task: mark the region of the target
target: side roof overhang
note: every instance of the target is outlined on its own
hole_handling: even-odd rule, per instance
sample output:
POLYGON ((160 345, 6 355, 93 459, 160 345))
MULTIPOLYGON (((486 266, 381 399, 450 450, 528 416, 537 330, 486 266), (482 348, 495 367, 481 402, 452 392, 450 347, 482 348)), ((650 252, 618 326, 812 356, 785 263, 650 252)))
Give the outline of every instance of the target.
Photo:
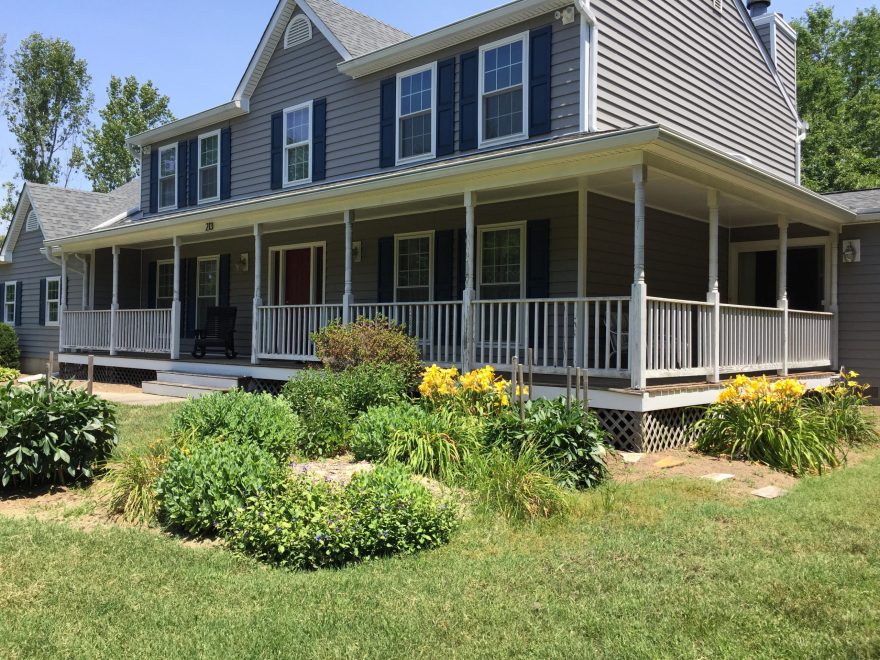
POLYGON ((7 264, 12 263, 12 257, 14 249, 25 223, 30 210, 34 210, 41 227, 43 227, 38 214, 30 196, 27 183, 25 183, 21 192, 9 227, 0 250, 0 264, 7 264))

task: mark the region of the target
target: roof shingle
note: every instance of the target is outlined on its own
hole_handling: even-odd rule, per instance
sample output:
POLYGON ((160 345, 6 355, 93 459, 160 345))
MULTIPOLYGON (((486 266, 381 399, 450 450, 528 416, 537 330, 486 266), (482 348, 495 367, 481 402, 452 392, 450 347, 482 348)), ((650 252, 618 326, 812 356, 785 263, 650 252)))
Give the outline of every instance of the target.
POLYGON ((354 58, 375 51, 411 38, 409 34, 332 0, 307 0, 310 6, 354 58))
POLYGON ((880 188, 854 191, 831 193, 825 195, 826 197, 835 202, 848 207, 857 212, 875 211, 880 208, 880 188))

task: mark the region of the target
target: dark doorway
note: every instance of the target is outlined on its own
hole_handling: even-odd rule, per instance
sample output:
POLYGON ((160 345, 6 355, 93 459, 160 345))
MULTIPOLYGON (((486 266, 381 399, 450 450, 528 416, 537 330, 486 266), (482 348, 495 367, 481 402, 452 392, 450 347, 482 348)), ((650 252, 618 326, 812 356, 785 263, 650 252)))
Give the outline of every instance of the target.
MULTIPOLYGON (((825 247, 799 247, 789 249, 787 263, 787 289, 790 308, 811 311, 824 311, 825 269, 825 247)), ((757 251, 755 252, 743 252, 739 254, 738 304, 770 307, 775 307, 777 303, 777 251, 757 251)))
POLYGON ((285 270, 284 305, 306 305, 311 303, 312 248, 304 248, 285 251, 285 270))

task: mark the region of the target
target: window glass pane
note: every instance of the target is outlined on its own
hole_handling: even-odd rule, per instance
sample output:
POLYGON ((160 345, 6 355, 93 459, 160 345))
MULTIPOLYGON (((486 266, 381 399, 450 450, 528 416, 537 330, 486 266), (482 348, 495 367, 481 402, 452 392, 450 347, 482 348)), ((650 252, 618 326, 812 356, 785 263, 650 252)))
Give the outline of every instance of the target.
POLYGON ((213 166, 201 169, 199 174, 200 180, 200 199, 211 199, 218 196, 217 181, 218 166, 213 166))
POLYGON ((397 300, 403 302, 427 300, 430 293, 430 280, 431 240, 429 236, 418 236, 420 237, 403 238, 398 240, 397 279, 397 300))
POLYGON ((432 142, 432 123, 430 113, 405 118, 401 120, 401 158, 406 158, 424 154, 431 152, 432 142))
POLYGON ((160 180, 160 207, 163 208, 175 205, 175 195, 176 183, 173 178, 168 178, 160 180))
POLYGON ((429 70, 401 78, 400 114, 402 116, 431 110, 432 82, 432 71, 429 70))
POLYGON ((309 177, 309 165, 310 161, 309 157, 310 149, 308 144, 295 147, 288 148, 288 181, 296 181, 307 180, 309 177))
POLYGON ((513 86, 520 85, 522 81, 522 67, 523 51, 522 40, 513 43, 504 45, 491 50, 485 51, 483 57, 484 93, 490 93, 513 86))
POLYGON ((485 293, 490 294, 494 297, 519 297, 521 290, 522 275, 521 260, 521 228, 516 228, 486 231, 482 235, 481 268, 481 285, 486 288, 485 293))
POLYGON ((174 176, 176 172, 176 148, 170 148, 160 152, 160 167, 159 165, 160 173, 160 178, 168 176, 174 176))
POLYGON ((15 303, 15 296, 16 292, 15 285, 11 285, 7 284, 5 288, 5 301, 15 303))
POLYGON ((487 140, 521 133, 523 129, 523 104, 522 88, 500 93, 486 97, 484 101, 484 136, 487 140))
POLYGON ((310 135, 309 108, 306 107, 291 111, 287 114, 286 121, 286 143, 290 145, 309 141, 310 135))
POLYGON ((47 280, 47 300, 59 300, 60 285, 60 281, 56 279, 57 280, 47 280))
POLYGON ((52 323, 57 323, 59 319, 59 303, 56 301, 50 301, 48 304, 48 321, 52 323))
POLYGON ((202 139, 200 142, 200 163, 201 167, 205 167, 217 164, 219 159, 219 139, 217 135, 213 135, 202 139))
POLYGON ((201 297, 207 297, 216 298, 217 292, 217 278, 218 264, 215 259, 198 261, 198 295, 201 297))
POLYGON ((157 300, 162 298, 173 299, 174 267, 173 263, 159 263, 157 269, 157 300))

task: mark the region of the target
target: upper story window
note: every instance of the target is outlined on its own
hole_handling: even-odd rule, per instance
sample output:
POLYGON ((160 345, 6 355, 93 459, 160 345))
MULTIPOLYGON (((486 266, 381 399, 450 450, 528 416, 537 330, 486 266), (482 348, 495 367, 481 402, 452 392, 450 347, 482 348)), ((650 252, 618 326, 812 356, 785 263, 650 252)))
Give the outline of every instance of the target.
POLYGON ((58 325, 60 316, 60 298, 61 292, 60 283, 61 285, 60 277, 52 277, 46 279, 46 308, 45 313, 46 325, 58 325))
POLYGON ((198 155, 198 179, 199 193, 198 198, 200 203, 218 200, 220 196, 220 130, 211 133, 199 136, 198 155))
POLYGON ((397 159, 398 163, 417 159, 434 157, 435 151, 435 95, 436 62, 430 65, 398 74, 397 79, 397 159))
POLYGON ((527 88, 524 82, 524 75, 528 65, 528 34, 521 34, 480 48, 480 145, 488 143, 502 142, 525 137, 527 122, 527 88))
POLYGON ((402 234, 395 236, 396 261, 395 276, 395 301, 400 302, 410 302, 429 301, 432 296, 433 264, 433 232, 402 234))
POLYGON ((283 162, 284 180, 286 186, 311 182, 312 101, 284 110, 284 126, 285 132, 283 162))
POLYGON ((169 260, 157 262, 157 279, 155 307, 158 309, 164 309, 171 308, 173 300, 174 286, 174 262, 169 260))
POLYGON ((485 299, 496 299, 519 298, 525 295, 525 223, 513 223, 479 228, 479 297, 485 299))
POLYGON ((159 166, 158 168, 159 176, 158 188, 159 192, 159 210, 165 210, 177 207, 177 189, 178 161, 177 144, 174 144, 159 148, 158 152, 159 166))
POLYGON ((12 325, 15 323, 16 313, 16 282, 7 282, 5 285, 3 295, 3 313, 0 317, 0 320, 5 320, 6 323, 12 325))

